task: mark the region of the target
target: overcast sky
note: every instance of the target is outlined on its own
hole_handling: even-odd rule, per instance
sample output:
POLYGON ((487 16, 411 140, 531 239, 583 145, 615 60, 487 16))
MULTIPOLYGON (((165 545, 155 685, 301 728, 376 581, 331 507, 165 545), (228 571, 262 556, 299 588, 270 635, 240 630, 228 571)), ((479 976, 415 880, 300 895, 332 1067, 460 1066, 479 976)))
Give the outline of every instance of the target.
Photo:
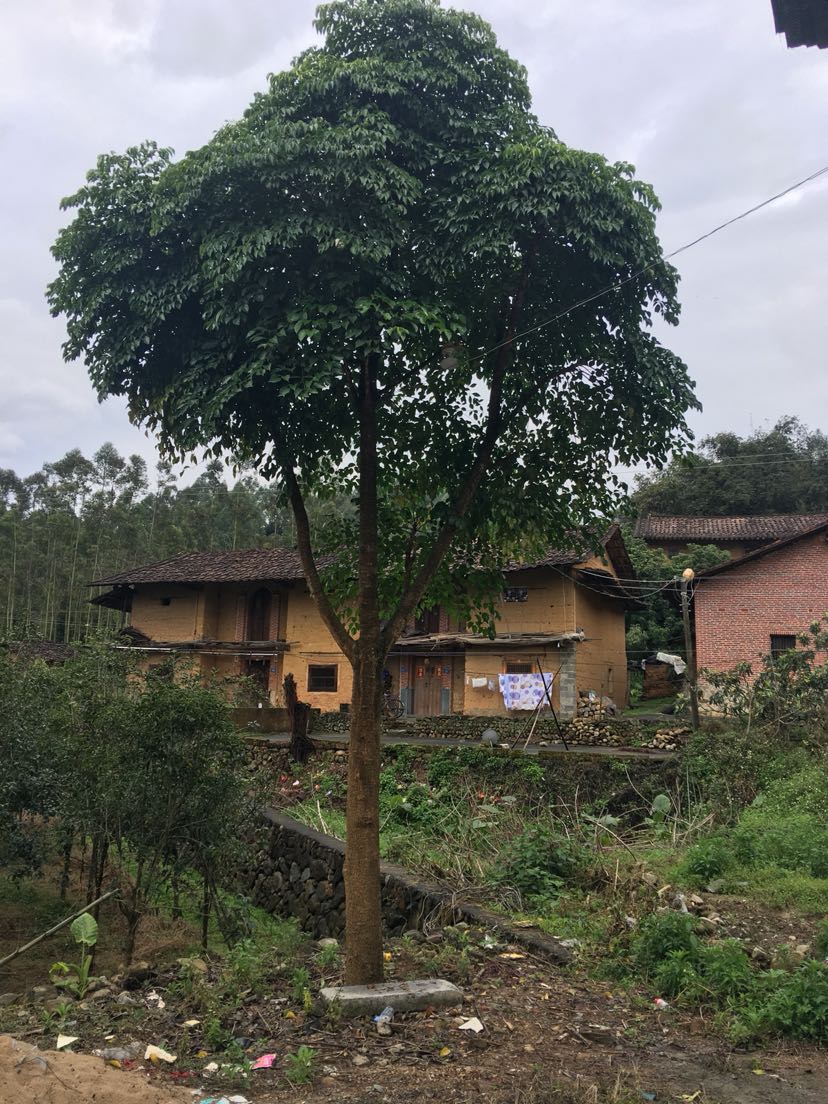
MULTIPOLYGON (((129 422, 121 402, 99 404, 81 365, 62 362, 63 323, 48 314, 43 291, 55 270, 48 250, 62 221, 58 200, 78 187, 98 154, 152 138, 182 153, 207 141, 218 126, 240 114, 271 71, 285 68, 297 52, 314 41, 312 0, 37 0, 5 6, 0 53, 0 464, 25 475, 77 445, 89 454, 107 439, 154 462, 153 444, 129 422)), ((768 0, 469 0, 464 5, 490 20, 503 46, 527 66, 537 114, 567 143, 635 163, 639 176, 653 184, 663 204, 658 231, 668 252, 827 163, 828 50, 789 49, 775 32, 768 0)), ((682 323, 667 337, 689 366, 705 411, 691 420, 699 435, 731 429, 744 433, 790 413, 828 431, 828 311, 825 300, 828 259, 828 181, 828 176, 680 256, 682 323)))

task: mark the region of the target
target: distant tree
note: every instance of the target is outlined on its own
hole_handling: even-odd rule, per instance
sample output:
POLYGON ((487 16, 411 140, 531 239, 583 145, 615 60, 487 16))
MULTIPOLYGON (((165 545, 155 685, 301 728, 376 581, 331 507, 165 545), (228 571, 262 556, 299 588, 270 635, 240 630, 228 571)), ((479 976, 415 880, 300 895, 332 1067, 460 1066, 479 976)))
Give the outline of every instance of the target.
POLYGON ((684 656, 685 651, 682 622, 675 592, 662 584, 679 577, 688 566, 697 572, 729 560, 729 553, 713 545, 690 544, 685 552, 670 557, 660 549, 651 547, 633 535, 632 530, 625 526, 624 539, 638 581, 632 588, 640 598, 640 606, 628 613, 627 648, 629 658, 639 660, 656 651, 663 651, 684 656))
POLYGON ((154 428, 171 457, 204 447, 215 457, 225 452, 283 483, 291 504, 304 571, 321 615, 354 670, 347 808, 346 979, 371 983, 382 976, 378 814, 379 746, 382 674, 388 651, 417 608, 440 600, 487 629, 505 552, 535 554, 615 505, 613 464, 660 461, 687 437, 683 413, 695 402, 685 368, 650 332, 653 313, 677 321, 676 272, 664 260, 655 232, 656 197, 628 166, 568 148, 532 115, 525 71, 501 50, 484 20, 425 0, 339 0, 319 7, 316 24, 326 40, 272 79, 243 116, 179 162, 153 143, 100 158, 83 187, 64 204, 76 214, 53 248, 61 270, 49 292, 52 310, 67 315, 67 358, 84 357, 99 394, 127 395, 131 417, 154 428), (314 561, 307 500, 356 497, 358 516, 335 526, 336 566, 323 578, 314 561))
POLYGON ((794 417, 784 417, 769 431, 760 430, 744 438, 734 433, 723 433, 703 439, 698 450, 677 457, 662 471, 640 477, 632 497, 633 506, 640 513, 699 515, 752 515, 797 512, 828 512, 828 438, 822 431, 810 430, 794 417))

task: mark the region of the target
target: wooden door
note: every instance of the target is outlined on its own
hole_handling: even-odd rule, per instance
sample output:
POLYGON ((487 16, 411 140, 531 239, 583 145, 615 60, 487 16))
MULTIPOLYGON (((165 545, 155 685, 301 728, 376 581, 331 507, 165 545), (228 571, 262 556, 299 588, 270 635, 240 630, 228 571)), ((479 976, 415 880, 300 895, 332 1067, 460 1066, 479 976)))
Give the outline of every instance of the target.
POLYGON ((449 710, 444 707, 443 682, 443 667, 449 665, 444 661, 419 659, 414 663, 414 706, 413 710, 415 716, 438 716, 449 710))

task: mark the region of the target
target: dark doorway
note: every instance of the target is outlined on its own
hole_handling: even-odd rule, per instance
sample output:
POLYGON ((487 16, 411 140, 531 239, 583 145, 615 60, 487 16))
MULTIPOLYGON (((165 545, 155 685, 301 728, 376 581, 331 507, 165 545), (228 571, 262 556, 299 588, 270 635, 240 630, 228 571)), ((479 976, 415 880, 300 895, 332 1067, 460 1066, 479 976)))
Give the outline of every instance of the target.
POLYGON ((248 609, 248 618, 247 639, 253 641, 262 641, 270 639, 270 626, 272 599, 271 592, 265 588, 260 588, 250 597, 248 609))

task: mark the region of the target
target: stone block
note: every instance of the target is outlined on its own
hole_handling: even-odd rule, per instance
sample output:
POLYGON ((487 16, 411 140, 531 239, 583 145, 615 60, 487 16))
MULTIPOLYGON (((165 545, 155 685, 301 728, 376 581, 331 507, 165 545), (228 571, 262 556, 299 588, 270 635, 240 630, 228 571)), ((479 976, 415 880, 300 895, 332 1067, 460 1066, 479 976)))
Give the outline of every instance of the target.
POLYGON ((338 1003, 344 1016, 375 1015, 387 1006, 393 1007, 396 1013, 421 1010, 431 1007, 442 1007, 460 1005, 463 999, 462 990, 446 980, 440 979, 427 979, 407 982, 395 981, 373 985, 328 987, 321 989, 321 998, 328 1004, 338 1003))

